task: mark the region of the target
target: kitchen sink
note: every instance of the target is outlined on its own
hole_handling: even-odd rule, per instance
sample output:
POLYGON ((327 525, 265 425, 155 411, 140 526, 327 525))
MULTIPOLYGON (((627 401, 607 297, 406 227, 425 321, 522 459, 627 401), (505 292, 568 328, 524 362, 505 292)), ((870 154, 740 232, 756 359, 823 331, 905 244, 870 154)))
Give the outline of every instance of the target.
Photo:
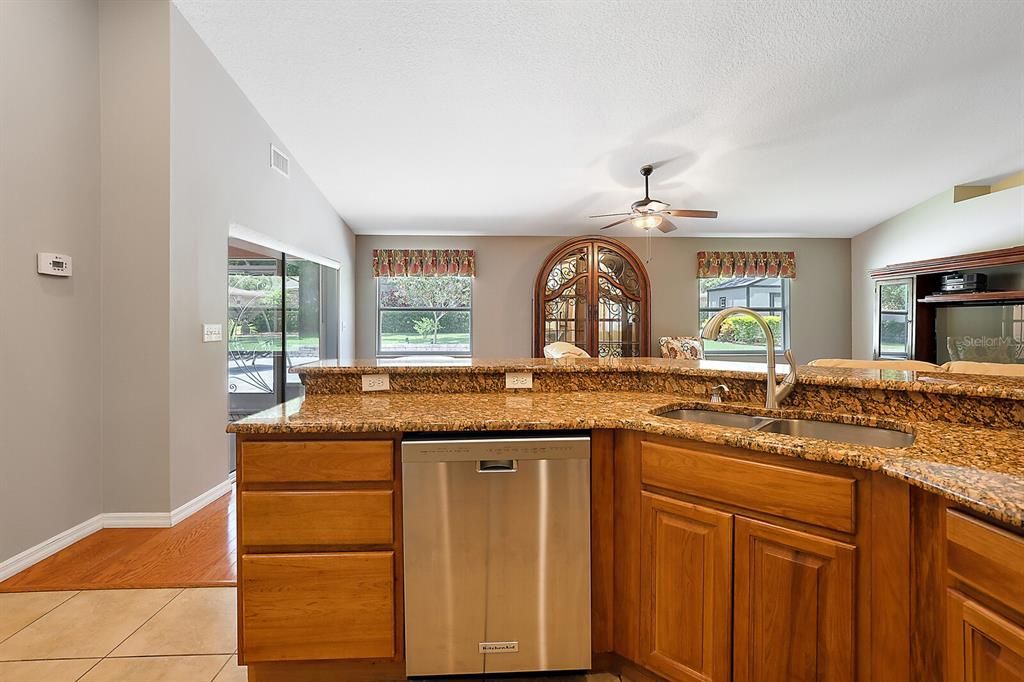
POLYGON ((697 409, 678 409, 658 415, 666 418, 687 421, 691 421, 738 428, 752 429, 772 421, 771 418, 753 416, 731 413, 697 409))
POLYGON ((807 419, 774 418, 715 411, 703 409, 677 409, 658 415, 665 418, 710 424, 729 427, 851 444, 885 448, 902 448, 911 446, 915 440, 914 434, 885 428, 829 422, 807 419))
POLYGON ((805 419, 774 419, 756 429, 759 431, 859 445, 887 448, 899 448, 908 447, 914 443, 915 438, 913 434, 885 428, 827 422, 805 419))

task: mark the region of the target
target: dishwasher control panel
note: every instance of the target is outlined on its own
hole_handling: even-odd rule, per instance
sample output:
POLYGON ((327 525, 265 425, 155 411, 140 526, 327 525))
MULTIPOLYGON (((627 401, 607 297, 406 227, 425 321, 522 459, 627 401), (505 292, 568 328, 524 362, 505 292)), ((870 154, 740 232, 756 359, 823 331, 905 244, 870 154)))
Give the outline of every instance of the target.
POLYGON ((590 457, 590 439, 587 435, 545 438, 489 438, 437 440, 407 440, 402 443, 402 462, 429 462, 493 460, 577 459, 590 457))

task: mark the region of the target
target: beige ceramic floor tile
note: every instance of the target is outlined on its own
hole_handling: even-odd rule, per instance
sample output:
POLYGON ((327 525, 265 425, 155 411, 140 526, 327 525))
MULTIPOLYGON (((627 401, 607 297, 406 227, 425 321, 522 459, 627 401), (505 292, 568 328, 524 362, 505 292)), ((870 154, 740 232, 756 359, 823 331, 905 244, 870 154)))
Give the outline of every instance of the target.
POLYGON ((131 658, 108 658, 103 660, 79 681, 82 682, 211 682, 229 657, 224 655, 201 656, 149 657, 131 658))
POLYGON ((85 591, 79 593, 0 644, 0 661, 65 658, 96 658, 105 656, 181 591, 176 589, 150 590, 119 590, 85 591))
POLYGON ((184 590, 156 615, 109 655, 117 657, 159 655, 164 656, 195 654, 232 654, 236 649, 236 588, 199 588, 184 590))
POLYGON ((63 660, 28 661, 0 662, 0 682, 74 682, 96 663, 98 659, 65 659, 63 660))
POLYGON ((0 642, 6 639, 76 594, 78 592, 71 591, 67 592, 48 592, 10 593, 0 594, 0 642))
POLYGON ((247 682, 247 667, 237 665, 237 656, 232 656, 212 682, 247 682))

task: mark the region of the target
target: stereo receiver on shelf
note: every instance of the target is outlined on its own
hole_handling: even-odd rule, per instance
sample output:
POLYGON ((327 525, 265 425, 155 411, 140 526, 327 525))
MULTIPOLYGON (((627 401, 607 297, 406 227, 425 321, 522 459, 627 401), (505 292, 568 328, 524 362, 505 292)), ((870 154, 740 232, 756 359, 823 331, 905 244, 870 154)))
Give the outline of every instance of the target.
POLYGON ((982 273, 969 273, 953 272, 941 275, 940 293, 982 292, 987 290, 987 276, 982 273))

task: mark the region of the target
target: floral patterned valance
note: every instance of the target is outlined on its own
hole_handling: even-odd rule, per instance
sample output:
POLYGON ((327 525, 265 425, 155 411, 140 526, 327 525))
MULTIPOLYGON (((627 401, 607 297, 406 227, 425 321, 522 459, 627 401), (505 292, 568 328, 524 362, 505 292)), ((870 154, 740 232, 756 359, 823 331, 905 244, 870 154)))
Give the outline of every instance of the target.
POLYGON ((702 251, 697 253, 698 259, 697 278, 729 277, 763 277, 796 278, 795 252, 753 251, 749 252, 733 251, 702 251))
POLYGON ((462 249, 373 249, 373 277, 436 276, 475 276, 475 251, 462 249))

